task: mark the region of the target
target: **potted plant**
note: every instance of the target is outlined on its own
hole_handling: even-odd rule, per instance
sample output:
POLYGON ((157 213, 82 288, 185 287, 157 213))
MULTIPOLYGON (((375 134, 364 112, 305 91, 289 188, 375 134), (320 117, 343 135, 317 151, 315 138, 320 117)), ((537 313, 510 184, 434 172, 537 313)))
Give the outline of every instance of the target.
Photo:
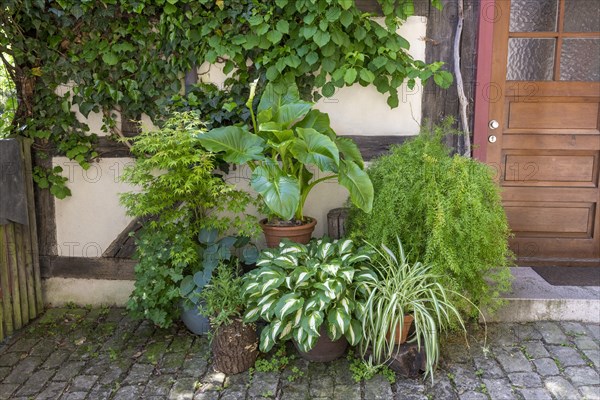
POLYGON ((250 242, 250 238, 242 236, 227 236, 219 238, 217 229, 202 229, 198 235, 200 264, 198 269, 191 274, 186 275, 181 281, 179 290, 182 298, 181 307, 181 318, 188 329, 196 334, 206 334, 209 330, 209 321, 206 315, 199 312, 201 290, 210 282, 213 272, 219 263, 231 263, 238 260, 244 264, 254 264, 258 256, 258 251, 255 245, 250 242))
POLYGON ((202 263, 202 244, 198 242, 198 236, 203 229, 213 229, 221 232, 230 229, 241 235, 253 237, 259 229, 253 216, 240 216, 251 201, 249 194, 224 181, 223 177, 215 173, 217 162, 215 155, 201 146, 195 138, 203 129, 203 122, 194 113, 175 113, 157 129, 145 130, 136 137, 127 139, 132 141, 132 154, 136 157, 135 162, 125 169, 122 180, 136 190, 121 194, 120 200, 128 215, 138 219, 143 226, 136 236, 136 282, 127 306, 134 317, 151 319, 158 326, 166 328, 179 318, 181 311, 180 283, 184 276, 192 274, 202 263))
POLYGON ((414 332, 409 340, 417 343, 419 349, 423 346, 426 356, 426 373, 432 374, 439 356, 439 333, 453 324, 465 329, 463 321, 457 308, 449 299, 451 295, 462 296, 444 287, 440 282, 440 277, 432 273, 431 267, 420 262, 409 263, 401 243, 397 238, 398 250, 396 254, 382 243, 381 250, 373 247, 376 253, 372 258, 369 264, 376 273, 377 278, 372 280, 362 280, 359 284, 368 294, 361 313, 362 338, 360 347, 364 356, 368 348, 372 353, 372 359, 375 363, 382 364, 389 360, 398 349, 397 345, 401 343, 401 337, 405 339, 411 322, 414 327, 414 332))
POLYGON ((247 324, 242 321, 242 316, 245 309, 245 302, 242 295, 242 279, 234 269, 234 266, 220 263, 210 283, 198 294, 201 302, 200 309, 203 314, 208 315, 213 330, 211 339, 214 369, 227 374, 236 374, 247 370, 254 365, 258 354, 258 338, 256 332, 255 325, 251 323, 247 324))
POLYGON ((268 324, 261 333, 260 350, 267 353, 276 342, 292 339, 303 357, 311 361, 330 361, 342 355, 349 341, 351 345, 355 345, 361 340, 362 328, 356 314, 360 304, 364 301, 366 292, 356 288, 360 282, 376 279, 374 272, 365 266, 370 253, 366 248, 355 249, 351 240, 333 241, 323 239, 317 240, 313 239, 306 245, 283 240, 278 248, 263 250, 257 262, 258 268, 245 275, 243 293, 247 306, 244 320, 250 323, 262 317, 268 324))
POLYGON ((218 153, 226 162, 247 165, 252 172, 251 185, 261 199, 268 218, 261 222, 269 247, 275 247, 283 236, 301 243, 308 243, 317 220, 304 215, 304 205, 311 190, 320 182, 335 179, 349 191, 351 202, 365 212, 370 212, 373 199, 373 187, 365 171, 361 154, 355 143, 349 138, 338 137, 331 128, 328 115, 312 108, 313 103, 300 100, 297 86, 293 83, 286 87, 287 91, 281 93, 273 84, 267 84, 255 112, 252 107, 255 90, 255 82, 246 105, 250 111, 252 123, 252 132, 247 125, 219 127, 198 136, 198 140, 206 149, 218 153), (324 175, 315 178, 309 165, 313 165, 324 175))

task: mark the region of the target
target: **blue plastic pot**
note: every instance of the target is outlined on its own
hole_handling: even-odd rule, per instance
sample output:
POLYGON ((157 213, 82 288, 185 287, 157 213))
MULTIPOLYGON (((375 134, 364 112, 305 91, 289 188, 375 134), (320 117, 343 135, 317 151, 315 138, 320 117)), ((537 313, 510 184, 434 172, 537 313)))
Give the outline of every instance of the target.
POLYGON ((183 301, 181 304, 181 318, 187 328, 193 333, 197 335, 204 335, 208 333, 210 329, 210 325, 209 320, 205 315, 200 314, 196 308, 186 309, 183 305, 183 301))

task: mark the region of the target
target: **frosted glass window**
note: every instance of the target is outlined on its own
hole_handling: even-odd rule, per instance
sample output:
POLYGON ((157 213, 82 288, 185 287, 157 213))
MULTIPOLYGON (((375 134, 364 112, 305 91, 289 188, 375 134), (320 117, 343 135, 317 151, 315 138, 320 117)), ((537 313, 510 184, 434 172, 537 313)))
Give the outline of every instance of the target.
POLYGON ((558 0, 514 0, 511 2, 510 23, 510 32, 555 32, 557 24, 558 4, 558 0))
POLYGON ((507 74, 506 80, 537 81, 552 80, 553 76, 553 72, 555 45, 555 39, 540 38, 509 38, 507 74))
POLYGON ((564 32, 600 32, 600 0, 565 0, 564 32))
POLYGON ((561 51, 560 74, 560 79, 568 81, 600 81, 600 39, 594 38, 580 38, 575 39, 564 39, 562 45, 561 51))

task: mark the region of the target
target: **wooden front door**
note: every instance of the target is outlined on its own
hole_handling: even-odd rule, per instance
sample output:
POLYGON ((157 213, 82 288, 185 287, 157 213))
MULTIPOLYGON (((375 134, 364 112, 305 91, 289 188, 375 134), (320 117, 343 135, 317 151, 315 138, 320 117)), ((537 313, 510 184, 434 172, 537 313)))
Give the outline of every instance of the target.
POLYGON ((494 9, 491 83, 489 89, 489 123, 486 136, 487 162, 496 168, 503 195, 503 200, 510 226, 514 234, 510 244, 517 256, 519 265, 600 266, 600 192, 599 188, 600 124, 600 0, 495 0, 494 9))

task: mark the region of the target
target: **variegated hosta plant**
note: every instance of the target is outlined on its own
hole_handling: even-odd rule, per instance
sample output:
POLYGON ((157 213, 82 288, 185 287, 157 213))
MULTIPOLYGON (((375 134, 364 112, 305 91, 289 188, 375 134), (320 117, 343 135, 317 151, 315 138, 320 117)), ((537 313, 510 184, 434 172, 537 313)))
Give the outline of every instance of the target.
POLYGON ((258 268, 245 275, 243 292, 247 307, 245 322, 253 322, 260 318, 268 322, 261 335, 260 350, 267 353, 276 342, 294 339, 301 350, 307 352, 313 348, 318 338, 321 325, 325 322, 328 335, 334 341, 344 335, 352 346, 358 344, 362 337, 362 327, 359 320, 367 293, 358 284, 376 279, 375 273, 366 266, 366 262, 370 260, 370 250, 363 248, 355 249, 352 240, 331 241, 326 239, 313 240, 307 245, 283 241, 278 248, 263 250, 257 262, 258 268))

